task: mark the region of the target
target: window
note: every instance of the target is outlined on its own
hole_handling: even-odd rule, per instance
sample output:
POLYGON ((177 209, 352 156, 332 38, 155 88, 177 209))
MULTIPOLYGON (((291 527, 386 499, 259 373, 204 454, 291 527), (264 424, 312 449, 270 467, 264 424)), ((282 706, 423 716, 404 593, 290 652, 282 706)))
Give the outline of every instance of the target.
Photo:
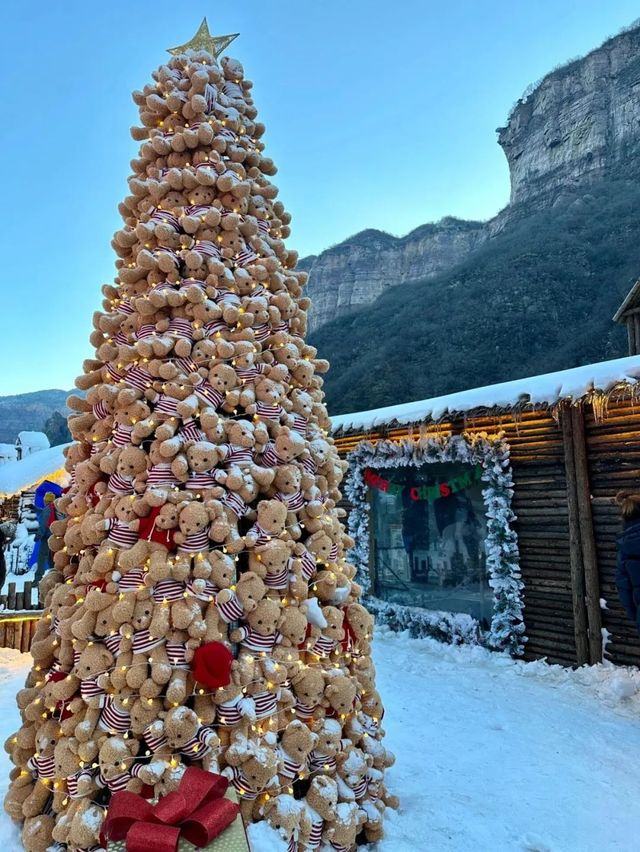
POLYGON ((463 463, 436 462, 413 466, 367 469, 364 476, 369 488, 371 504, 371 551, 375 594, 385 600, 437 610, 468 613, 477 619, 485 629, 489 627, 493 611, 493 594, 488 582, 485 547, 486 529, 486 510, 482 494, 481 467, 463 463))

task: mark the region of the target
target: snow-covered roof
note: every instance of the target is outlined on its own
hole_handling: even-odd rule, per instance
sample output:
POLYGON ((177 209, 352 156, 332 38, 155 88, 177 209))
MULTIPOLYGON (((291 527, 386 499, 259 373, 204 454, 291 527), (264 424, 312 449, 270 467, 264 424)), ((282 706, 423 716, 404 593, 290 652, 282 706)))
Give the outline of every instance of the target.
POLYGON ((564 399, 578 399, 592 391, 609 392, 617 385, 624 384, 635 385, 640 379, 640 354, 628 357, 463 391, 434 398, 332 417, 332 433, 355 431, 368 431, 378 426, 396 423, 400 425, 425 421, 439 421, 446 415, 460 414, 477 409, 507 409, 524 405, 537 406, 552 405, 564 399))
POLYGON ((70 443, 45 449, 27 456, 21 460, 8 462, 0 467, 0 497, 11 495, 36 486, 45 479, 49 479, 55 482, 65 482, 67 475, 64 466, 65 457, 63 451, 70 443))
POLYGON ((28 448, 32 450, 43 450, 50 447, 50 443, 48 437, 44 432, 32 431, 21 431, 18 435, 17 441, 23 449, 28 448))
POLYGON ((632 287, 624 299, 622 303, 612 318, 614 322, 619 322, 624 319, 626 312, 634 308, 638 307, 638 301, 640 294, 640 280, 638 280, 632 287))

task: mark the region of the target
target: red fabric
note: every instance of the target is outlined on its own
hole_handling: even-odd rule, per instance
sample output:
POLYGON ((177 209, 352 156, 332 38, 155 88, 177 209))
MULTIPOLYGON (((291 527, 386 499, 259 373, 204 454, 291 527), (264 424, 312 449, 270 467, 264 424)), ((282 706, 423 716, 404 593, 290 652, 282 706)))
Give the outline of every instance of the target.
POLYGON ((346 611, 343 609, 344 616, 343 627, 345 634, 344 638, 341 643, 343 652, 347 652, 357 644, 357 637, 352 627, 349 622, 346 611))
POLYGON ((306 649, 307 641, 311 636, 312 632, 312 626, 309 622, 306 629, 305 638, 302 643, 298 647, 298 649, 302 650, 306 649))
POLYGON ((234 657, 227 646, 219 642, 211 642, 200 646, 195 650, 191 666, 194 677, 197 682, 213 690, 228 685, 231 679, 231 667, 234 657))
POLYGON ((175 529, 164 530, 157 527, 155 523, 160 512, 160 507, 154 507, 148 516, 139 519, 139 538, 145 540, 161 544, 169 550, 174 549, 174 543, 175 529))
POLYGON ((142 797, 127 791, 119 791, 113 795, 103 827, 103 841, 126 839, 126 852, 177 852, 180 836, 199 848, 207 845, 234 821, 239 812, 238 805, 224 797, 228 784, 227 779, 219 775, 209 773, 195 767, 188 767, 177 790, 164 796, 154 807, 142 797))

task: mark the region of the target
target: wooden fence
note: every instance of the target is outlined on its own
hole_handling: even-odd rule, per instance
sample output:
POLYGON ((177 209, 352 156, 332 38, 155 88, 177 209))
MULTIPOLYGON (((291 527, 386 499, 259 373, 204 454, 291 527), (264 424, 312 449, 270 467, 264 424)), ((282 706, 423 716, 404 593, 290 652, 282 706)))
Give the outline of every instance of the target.
POLYGON ((10 648, 24 652, 29 651, 38 621, 42 615, 42 611, 29 611, 0 613, 0 648, 10 648))
POLYGON ((34 585, 32 581, 25 581, 22 590, 18 591, 16 582, 9 582, 7 585, 7 593, 0 595, 0 615, 5 611, 28 611, 42 609, 42 605, 38 598, 38 587, 34 585))

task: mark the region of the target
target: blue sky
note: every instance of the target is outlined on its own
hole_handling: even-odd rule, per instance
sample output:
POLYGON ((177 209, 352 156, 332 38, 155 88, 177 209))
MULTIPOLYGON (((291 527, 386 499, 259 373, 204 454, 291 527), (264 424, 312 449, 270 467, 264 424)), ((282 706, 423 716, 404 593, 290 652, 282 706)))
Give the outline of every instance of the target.
POLYGON ((374 0, 280 0, 209 4, 112 0, 101 4, 8 1, 4 8, 0 84, 5 117, 3 136, 5 213, 0 231, 3 262, 0 346, 0 395, 54 387, 70 388, 90 348, 91 314, 100 304, 100 285, 113 277, 112 235, 119 223, 117 204, 125 194, 130 161, 137 149, 127 130, 137 119, 130 92, 143 85, 166 56, 164 49, 189 39, 205 13, 215 34, 242 33, 229 52, 244 63, 262 121, 266 123, 267 154, 279 165, 280 196, 294 217, 290 245, 303 254, 316 253, 364 228, 375 227, 400 235, 421 224, 450 214, 465 218, 489 218, 508 202, 508 168, 494 135, 523 89, 556 65, 590 50, 638 16, 638 4, 627 0, 407 0, 385 3, 374 0))

